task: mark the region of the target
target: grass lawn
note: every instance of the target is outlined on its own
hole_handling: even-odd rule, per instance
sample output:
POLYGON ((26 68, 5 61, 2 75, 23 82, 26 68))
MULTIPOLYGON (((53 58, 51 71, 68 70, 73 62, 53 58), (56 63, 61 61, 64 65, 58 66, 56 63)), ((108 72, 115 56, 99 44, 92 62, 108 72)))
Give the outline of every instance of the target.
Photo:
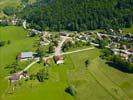
MULTIPOLYGON (((48 100, 89 100, 87 99, 96 100, 132 100, 133 98, 133 74, 124 73, 105 64, 105 61, 104 61, 99 58, 100 52, 100 50, 96 49, 92 50, 86 51, 83 52, 75 53, 69 55, 65 55, 65 64, 61 65, 55 65, 53 60, 51 60, 49 68, 49 80, 47 80, 43 83, 40 83, 36 80, 31 80, 22 82, 22 85, 17 87, 16 92, 13 94, 6 94, 4 95, 2 100, 23 100, 23 97, 26 97, 25 100, 35 100, 39 99, 39 100, 43 99, 48 100), (69 84, 75 86, 77 93, 75 97, 73 97, 66 93, 65 92, 64 90, 69 84), (84 61, 89 58, 90 60, 90 64, 87 69, 84 63, 84 61), (31 84, 31 82, 33 86, 31 89, 31 84)), ((28 69, 30 74, 35 74, 39 70, 45 67, 41 64, 35 64, 32 68, 28 69)))

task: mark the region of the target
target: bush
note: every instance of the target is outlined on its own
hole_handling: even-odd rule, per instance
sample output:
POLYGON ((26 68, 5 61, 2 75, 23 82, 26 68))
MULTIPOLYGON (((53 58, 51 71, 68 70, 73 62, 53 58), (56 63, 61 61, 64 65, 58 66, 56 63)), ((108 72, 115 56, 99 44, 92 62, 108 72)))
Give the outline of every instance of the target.
POLYGON ((8 39, 7 44, 10 44, 12 42, 9 40, 8 39))
POLYGON ((127 61, 122 59, 118 56, 113 56, 111 62, 110 64, 109 62, 110 65, 124 72, 133 73, 133 64, 127 61))
POLYGON ((106 48, 104 49, 102 49, 102 54, 99 56, 103 59, 110 60, 111 59, 113 54, 111 50, 106 48))
POLYGON ((1 47, 5 45, 5 41, 0 41, 0 47, 1 47))
POLYGON ((44 80, 48 79, 48 71, 44 69, 43 69, 39 71, 36 76, 37 76, 38 81, 40 82, 44 82, 44 80))
POLYGON ((30 74, 30 80, 35 80, 36 79, 36 75, 32 74, 31 76, 30 74))
POLYGON ((76 94, 76 91, 74 87, 72 86, 70 86, 66 88, 65 91, 66 92, 73 96, 77 95, 76 94))

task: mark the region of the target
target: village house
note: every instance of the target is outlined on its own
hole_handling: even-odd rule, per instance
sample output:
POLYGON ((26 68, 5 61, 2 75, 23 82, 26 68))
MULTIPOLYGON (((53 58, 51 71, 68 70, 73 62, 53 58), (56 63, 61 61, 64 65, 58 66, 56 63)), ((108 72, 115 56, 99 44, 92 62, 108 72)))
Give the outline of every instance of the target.
POLYGON ((21 61, 25 60, 29 60, 34 59, 34 53, 32 52, 24 52, 20 53, 17 57, 17 59, 19 59, 21 61))
POLYGON ((57 56, 54 56, 53 58, 56 64, 63 64, 64 62, 64 60, 63 56, 59 56, 61 55, 57 56))
POLYGON ((16 73, 15 73, 9 77, 10 86, 11 84, 12 83, 16 81, 21 80, 23 78, 28 78, 29 77, 26 71, 22 71, 24 72, 16 73))

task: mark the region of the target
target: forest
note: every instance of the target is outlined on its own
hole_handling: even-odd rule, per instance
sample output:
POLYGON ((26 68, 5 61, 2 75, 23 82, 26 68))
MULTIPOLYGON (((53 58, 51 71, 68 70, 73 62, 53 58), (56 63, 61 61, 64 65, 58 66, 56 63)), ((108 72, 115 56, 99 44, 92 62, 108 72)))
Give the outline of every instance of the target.
POLYGON ((78 31, 92 30, 99 29, 111 28, 115 29, 122 28, 126 27, 127 28, 131 27, 133 23, 133 0, 38 0, 38 1, 31 5, 32 4, 29 4, 20 12, 18 14, 21 18, 26 19, 29 24, 30 27, 40 30, 59 31, 63 30, 78 31))

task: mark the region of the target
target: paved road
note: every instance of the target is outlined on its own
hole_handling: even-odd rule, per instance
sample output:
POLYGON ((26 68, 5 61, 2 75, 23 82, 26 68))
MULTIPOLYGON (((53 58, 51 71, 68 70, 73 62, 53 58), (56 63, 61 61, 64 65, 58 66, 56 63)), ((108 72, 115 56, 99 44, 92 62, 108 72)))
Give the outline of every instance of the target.
POLYGON ((65 55, 75 53, 85 51, 94 49, 94 47, 92 47, 88 48, 79 50, 77 50, 70 52, 62 53, 62 55, 65 55))
POLYGON ((61 36, 62 40, 59 44, 58 47, 55 48, 55 54, 54 55, 56 56, 61 55, 61 48, 63 44, 66 40, 70 38, 70 37, 65 36, 61 36))
POLYGON ((38 59, 34 61, 26 67, 23 71, 26 71, 30 68, 36 63, 40 60, 38 59))

